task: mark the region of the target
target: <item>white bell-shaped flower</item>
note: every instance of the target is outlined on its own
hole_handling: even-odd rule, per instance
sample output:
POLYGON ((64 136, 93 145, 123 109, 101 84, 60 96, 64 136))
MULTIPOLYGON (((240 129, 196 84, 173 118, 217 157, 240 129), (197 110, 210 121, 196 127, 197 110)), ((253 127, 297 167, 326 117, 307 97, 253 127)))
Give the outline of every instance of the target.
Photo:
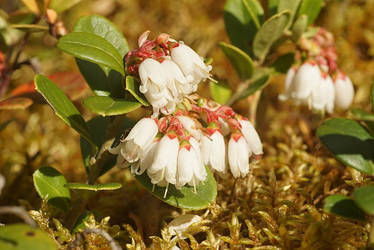
POLYGON ((320 81, 312 93, 311 106, 312 109, 319 111, 327 111, 328 113, 332 113, 334 108, 334 88, 332 80, 330 76, 326 75, 321 77, 320 81))
POLYGON ((155 139, 144 151, 142 156, 141 156, 139 161, 131 166, 131 173, 133 174, 140 175, 142 174, 152 165, 154 157, 155 151, 157 147, 159 140, 155 139))
POLYGON ((249 170, 249 157, 251 156, 251 152, 249 151, 249 147, 246 141, 242 135, 232 135, 229 141, 228 146, 228 160, 230 168, 232 175, 236 178, 240 177, 244 177, 248 174, 249 170))
POLYGON ((239 122, 241 126, 241 132, 243 135, 249 147, 250 151, 256 155, 262 155, 263 153, 263 148, 261 140, 256 130, 253 126, 251 122, 243 118, 239 121, 239 122))
POLYGON ((288 71, 286 75, 285 82, 285 89, 283 94, 279 95, 279 99, 283 101, 288 100, 291 98, 291 94, 293 89, 293 84, 292 86, 293 80, 297 71, 296 67, 291 67, 288 71))
POLYGON ((319 84, 321 80, 321 72, 319 68, 316 64, 309 62, 305 63, 299 68, 294 77, 290 87, 290 94, 292 99, 299 103, 309 104, 311 100, 313 90, 318 88, 319 84))
POLYGON ((167 88, 167 84, 168 80, 167 75, 164 70, 164 69, 159 62, 151 58, 147 58, 142 62, 140 63, 138 72, 141 80, 141 84, 139 88, 140 92, 144 94, 149 103, 153 106, 154 112, 158 115, 159 110, 168 104, 168 102, 173 100, 173 99, 167 88))
POLYGON ((201 139, 201 153, 204 164, 219 172, 225 172, 226 170, 226 159, 225 161, 226 154, 226 150, 224 138, 222 134, 217 130, 210 135, 203 135, 201 139))
POLYGON ((193 85, 191 84, 192 80, 192 76, 189 75, 185 77, 183 73, 177 64, 168 57, 166 57, 164 61, 160 64, 162 65, 164 69, 168 79, 167 86, 169 90, 172 94, 175 99, 179 101, 181 101, 185 95, 190 95, 193 91, 193 85))
POLYGON ((198 140, 200 140, 202 133, 200 129, 198 129, 197 125, 197 121, 187 116, 180 115, 175 117, 181 122, 183 126, 192 136, 198 140))
POLYGON ((177 47, 171 49, 171 57, 174 62, 178 65, 186 77, 192 77, 193 92, 197 90, 197 85, 202 81, 210 77, 209 71, 210 72, 212 68, 210 65, 206 65, 201 57, 192 49, 188 46, 180 42, 177 47))
POLYGON ((200 216, 196 215, 188 214, 184 214, 186 215, 181 215, 176 218, 169 223, 167 227, 170 235, 172 236, 176 236, 180 239, 185 239, 188 237, 185 235, 184 234, 192 224, 197 223, 202 221, 202 219, 200 216))
POLYGON ((147 173, 150 178, 153 184, 158 184, 164 180, 168 183, 175 184, 176 182, 177 162, 179 147, 179 141, 175 134, 171 132, 167 133, 169 134, 164 135, 158 144, 155 150, 154 155, 154 159, 152 165, 147 169, 147 173))
POLYGON ((334 84, 335 92, 335 106, 340 109, 344 110, 348 109, 351 104, 352 104, 354 96, 354 88, 352 83, 349 77, 341 73, 335 80, 334 84))
POLYGON ((185 145, 181 145, 181 147, 179 151, 178 160, 177 174, 176 187, 180 188, 187 183, 195 188, 195 190, 200 181, 205 181, 207 174, 204 165, 200 156, 196 149, 198 149, 198 142, 193 138, 191 138, 189 143, 185 143, 185 145), (191 145, 195 143, 195 147, 191 145))
POLYGON ((157 134, 158 132, 158 126, 155 120, 151 118, 143 118, 137 122, 125 139, 124 141, 115 148, 108 149, 113 154, 118 154, 120 153, 127 162, 132 163, 138 161, 140 157, 143 153, 145 149, 149 146, 157 134))

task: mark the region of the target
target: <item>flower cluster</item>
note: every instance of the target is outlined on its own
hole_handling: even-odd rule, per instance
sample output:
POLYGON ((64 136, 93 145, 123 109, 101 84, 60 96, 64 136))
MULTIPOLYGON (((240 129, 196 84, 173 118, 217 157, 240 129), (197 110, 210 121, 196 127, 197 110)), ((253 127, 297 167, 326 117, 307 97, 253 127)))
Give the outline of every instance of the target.
POLYGON ((170 183, 179 189, 186 185, 193 186, 196 192, 196 186, 207 179, 206 167, 223 174, 229 169, 235 178, 245 176, 249 173, 250 158, 256 159, 263 153, 261 141, 255 129, 249 121, 236 113, 229 106, 223 106, 194 94, 200 81, 210 77, 211 67, 204 64, 203 60, 189 47, 181 42, 177 42, 165 34, 161 34, 154 40, 147 40, 149 32, 145 32, 138 40, 139 48, 129 52, 126 58, 127 72, 139 78, 140 82, 139 90, 143 93, 153 107, 153 116, 140 119, 118 146, 109 148, 111 153, 118 154, 117 161, 120 166, 131 166, 131 172, 136 175, 147 174, 153 184, 165 187, 165 197, 170 183))
POLYGON ((229 167, 234 178, 248 175, 251 155, 255 159, 263 153, 261 141, 255 129, 249 121, 236 113, 229 106, 221 106, 211 100, 200 98, 193 100, 191 96, 190 103, 190 110, 184 109, 179 109, 172 115, 167 115, 158 119, 152 118, 143 118, 133 127, 125 139, 116 147, 109 150, 114 154, 119 154, 118 161, 120 165, 131 165, 132 174, 142 175, 145 171, 153 184, 166 187, 173 183, 178 189, 187 184, 194 187, 207 178, 206 166, 221 173, 226 173, 229 167), (227 146, 224 140, 228 140, 227 146))
POLYGON ((130 51, 126 57, 126 64, 128 73, 139 77, 141 82, 139 90, 153 107, 155 118, 160 112, 166 115, 173 113, 176 109, 176 105, 182 101, 183 97, 197 91, 198 85, 200 82, 210 77, 211 66, 206 65, 201 57, 193 50, 182 42, 178 42, 171 38, 166 34, 160 34, 155 40, 148 40, 149 30, 138 38, 138 49, 130 51))
POLYGON ((301 50, 296 55, 297 63, 287 71, 285 83, 285 92, 279 96, 280 100, 292 100, 297 104, 306 104, 314 110, 331 113, 334 111, 334 107, 344 110, 350 106, 353 100, 354 94, 354 89, 351 80, 337 67, 337 56, 334 45, 334 38, 330 33, 320 27, 318 31, 311 39, 301 38, 300 43, 301 50))

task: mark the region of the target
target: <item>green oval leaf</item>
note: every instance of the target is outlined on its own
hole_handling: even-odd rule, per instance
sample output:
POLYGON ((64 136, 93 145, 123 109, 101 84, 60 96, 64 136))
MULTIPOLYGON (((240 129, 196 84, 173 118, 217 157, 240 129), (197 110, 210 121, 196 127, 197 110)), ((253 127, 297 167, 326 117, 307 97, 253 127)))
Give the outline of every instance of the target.
POLYGON ((318 16, 322 6, 323 0, 302 0, 301 7, 300 5, 298 16, 300 16, 304 14, 307 15, 308 19, 308 25, 312 24, 318 16))
POLYGON ((217 193, 216 183, 214 178, 212 174, 208 168, 206 168, 208 174, 205 182, 200 183, 196 188, 196 193, 194 192, 194 188, 190 186, 183 186, 180 190, 176 189, 174 185, 169 185, 167 195, 164 199, 165 187, 154 186, 151 182, 146 172, 141 175, 136 175, 135 177, 140 184, 155 196, 161 200, 173 206, 180 208, 191 210, 198 210, 206 208, 210 204, 215 200, 217 193))
POLYGON ((36 228, 32 228, 31 226, 24 224, 11 224, 13 225, 8 225, 0 227, 0 249, 7 250, 25 250, 29 249, 48 250, 58 250, 57 246, 48 234, 36 228))
POLYGON ((112 183, 98 184, 92 185, 80 183, 68 183, 64 186, 70 189, 79 190, 99 191, 109 190, 115 190, 120 188, 123 186, 119 183, 112 183))
POLYGON ((263 89, 268 83, 270 78, 270 74, 269 70, 265 69, 257 69, 255 73, 252 78, 251 82, 248 88, 243 91, 238 98, 238 100, 244 99, 245 98, 253 94, 257 91, 263 89))
POLYGON ((277 13, 280 0, 267 0, 268 8, 269 12, 269 16, 272 16, 277 13))
POLYGON ((98 114, 105 116, 115 115, 119 115, 127 113, 135 110, 142 106, 139 102, 127 101, 123 99, 114 99, 108 96, 93 96, 87 98, 83 100, 83 105, 91 111, 98 114))
POLYGON ((74 27, 73 32, 84 32, 93 34, 99 36, 103 38, 108 42, 115 48, 116 48, 118 52, 121 56, 123 58, 129 50, 128 47, 127 40, 123 36, 121 32, 117 29, 115 25, 105 18, 101 16, 95 15, 88 15, 90 16, 85 16, 78 19, 74 27))
POLYGON ((363 210, 367 213, 371 215, 374 215, 374 186, 366 186, 364 187, 357 188, 354 190, 353 197, 353 198, 357 205, 363 210))
POLYGON ((262 61, 265 57, 274 43, 280 38, 281 38, 287 28, 291 15, 289 11, 283 11, 267 20, 262 26, 257 33, 254 39, 253 45, 253 49, 254 55, 262 61))
POLYGON ((113 45, 100 36, 85 32, 73 32, 62 37, 59 41, 57 47, 65 52, 70 54, 78 58, 107 67, 116 71, 124 75, 124 69, 123 60, 121 56, 113 45))
POLYGON ((116 71, 111 71, 107 75, 100 66, 94 63, 76 58, 76 62, 78 66, 81 73, 89 86, 96 95, 101 96, 123 97, 125 92, 122 85, 123 79, 122 75, 116 71))
POLYGON ((210 88, 210 92, 213 99, 215 101, 218 103, 223 105, 230 99, 232 91, 228 85, 226 83, 222 82, 216 82, 210 81, 210 85, 209 83, 210 88))
POLYGON ((364 121, 369 121, 374 122, 374 114, 372 114, 360 109, 354 109, 350 110, 355 117, 356 119, 364 121))
POLYGON ((305 15, 301 15, 296 21, 293 26, 292 29, 292 37, 293 41, 297 42, 304 32, 306 31, 307 27, 307 16, 305 15))
POLYGON ((132 76, 127 76, 126 79, 126 90, 130 92, 135 98, 138 101, 144 106, 148 106, 150 105, 144 96, 139 90, 139 84, 136 79, 132 76))
POLYGON ((275 73, 285 74, 290 68, 293 64, 295 60, 295 56, 293 52, 289 53, 279 56, 275 61, 270 67, 274 72, 275 73))
POLYGON ((94 146, 94 141, 83 118, 80 113, 77 109, 64 93, 61 89, 60 89, 50 80, 46 77, 42 75, 36 75, 34 80, 35 84, 35 89, 43 95, 43 96, 55 112, 57 116, 61 118, 65 122, 74 129, 88 141, 94 146))
POLYGON ((83 0, 51 0, 50 3, 49 8, 53 9, 57 12, 60 13, 66 10, 67 10, 77 4, 83 0))
POLYGON ((227 0, 224 8, 224 12, 223 16, 226 30, 232 44, 238 47, 244 51, 249 54, 251 51, 251 44, 256 33, 259 28, 255 25, 261 21, 254 21, 253 16, 258 16, 258 20, 261 20, 263 15, 263 10, 261 14, 262 8, 257 10, 257 8, 253 8, 253 12, 251 15, 248 11, 248 3, 244 5, 244 2, 249 2, 246 0, 227 0))
POLYGON ((290 11, 290 17, 288 25, 288 27, 292 24, 294 17, 298 9, 301 0, 279 0, 278 11, 278 13, 282 13, 281 12, 286 10, 290 11))
POLYGON ((242 0, 242 2, 244 5, 244 6, 248 12, 254 23, 257 29, 258 30, 263 22, 264 15, 264 11, 260 3, 256 0, 242 0))
POLYGON ((373 161, 374 157, 373 153, 374 143, 374 139, 358 122, 343 118, 333 118, 323 123, 317 130, 317 135, 321 141, 335 156, 339 160, 343 163, 360 171, 369 174, 373 174, 373 161))
POLYGON ((47 166, 48 167, 42 167, 36 170, 33 175, 33 180, 35 188, 40 197, 45 200, 50 204, 63 210, 68 210, 70 203, 70 191, 65 187, 66 181, 65 177, 57 170, 51 167, 47 166))
POLYGON ((365 214, 356 204, 353 200, 346 196, 342 195, 330 195, 332 196, 328 196, 325 200, 324 211, 330 213, 340 216, 356 220, 365 221, 365 214))
POLYGON ((254 70, 254 65, 252 59, 243 51, 237 47, 234 46, 220 41, 219 45, 222 50, 231 63, 238 74, 241 80, 245 80, 249 79, 252 75, 254 70))

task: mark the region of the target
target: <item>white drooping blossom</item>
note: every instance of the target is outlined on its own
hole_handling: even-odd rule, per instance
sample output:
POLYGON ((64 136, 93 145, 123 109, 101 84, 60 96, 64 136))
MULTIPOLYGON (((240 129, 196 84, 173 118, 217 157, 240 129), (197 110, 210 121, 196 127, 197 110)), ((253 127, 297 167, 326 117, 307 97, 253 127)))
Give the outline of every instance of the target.
POLYGON ((350 106, 353 101, 354 94, 354 90, 353 85, 349 77, 345 75, 342 73, 340 73, 334 82, 335 94, 335 103, 336 107, 340 109, 345 110, 350 106))
POLYGON ((241 118, 239 122, 241 126, 241 132, 243 135, 248 145, 251 152, 256 155, 262 155, 263 153, 263 148, 260 137, 250 121, 249 121, 245 119, 241 118))
POLYGON ((229 141, 228 146, 228 160, 230 168, 232 175, 236 178, 240 177, 244 177, 248 174, 249 170, 249 158, 251 155, 248 144, 244 138, 241 134, 235 134, 237 135, 232 135, 229 141))
POLYGON ((184 214, 186 215, 181 215, 176 218, 169 223, 167 227, 168 231, 171 236, 176 236, 180 239, 185 239, 188 237, 184 234, 192 224, 201 222, 202 220, 201 216, 189 214, 184 214))
POLYGON ((139 161, 131 166, 131 173, 133 174, 140 175, 142 174, 152 165, 154 157, 155 151, 160 140, 156 139, 146 148, 141 156, 139 161))
POLYGON ((283 94, 279 95, 279 99, 283 101, 290 99, 291 99, 291 95, 293 88, 292 89, 293 85, 292 87, 293 80, 296 73, 297 69, 296 67, 291 67, 287 72, 285 80, 285 90, 283 94))
POLYGON ((167 86, 169 90, 175 99, 176 102, 180 102, 183 98, 185 96, 190 94, 194 91, 192 83, 191 85, 192 79, 193 81, 192 76, 189 75, 185 76, 177 64, 173 61, 172 61, 170 57, 166 57, 164 61, 161 64, 163 67, 168 79, 167 84, 167 86))
POLYGON ((207 175, 205 168, 200 155, 198 143, 195 139, 191 137, 188 143, 181 145, 178 156, 178 161, 176 187, 180 188, 188 183, 189 185, 194 187, 196 193, 196 187, 200 182, 205 180, 207 175))
POLYGON ((332 113, 334 108, 334 102, 335 96, 333 83, 331 77, 326 73, 321 71, 318 65, 313 62, 306 62, 298 68, 294 67, 290 68, 286 75, 285 84, 285 92, 279 96, 280 100, 293 100, 297 104, 302 104, 307 105, 313 110, 332 113))
POLYGON ((219 172, 225 172, 226 170, 226 159, 225 161, 226 154, 226 150, 225 143, 223 135, 218 131, 220 130, 215 130, 209 135, 203 135, 201 139, 201 153, 204 164, 219 172))
POLYGON ((311 102, 310 104, 312 109, 313 109, 317 111, 327 111, 328 113, 332 113, 334 108, 334 102, 335 96, 333 83, 331 77, 327 75, 323 76, 322 76, 317 88, 313 89, 311 102))
POLYGON ((110 151, 111 153, 116 154, 120 153, 124 159, 129 163, 133 163, 139 160, 140 156, 142 155, 144 151, 152 142, 156 136, 158 132, 158 126, 154 119, 150 118, 144 118, 139 120, 121 144, 114 148, 111 148, 110 151))
POLYGON ((311 100, 313 90, 319 87, 319 84, 321 80, 321 72, 319 68, 316 64, 312 63, 304 63, 298 70, 295 75, 290 85, 291 91, 291 97, 298 102, 306 104, 310 102, 311 100))
POLYGON ((200 140, 202 134, 201 130, 197 127, 197 122, 193 119, 187 116, 179 115, 175 117, 180 121, 183 126, 192 136, 198 140, 200 140))
POLYGON ((155 117, 157 116, 160 110, 165 112, 165 109, 162 109, 171 101, 173 101, 173 99, 167 88, 167 84, 168 80, 167 75, 159 62, 150 58, 146 58, 139 66, 139 75, 141 82, 141 84, 139 88, 140 92, 144 94, 149 103, 153 106, 155 117))
POLYGON ((171 57, 174 62, 180 67, 185 76, 189 76, 193 78, 191 82, 193 89, 192 89, 194 93, 197 89, 197 85, 202 81, 210 77, 210 72, 212 68, 210 65, 206 65, 201 57, 192 49, 188 46, 179 41, 179 45, 171 49, 171 57))
POLYGON ((166 184, 176 184, 177 160, 178 159, 179 143, 178 137, 173 133, 168 133, 162 137, 155 150, 154 154, 154 158, 151 166, 147 169, 147 173, 151 180, 152 184, 162 184, 165 180, 166 184))

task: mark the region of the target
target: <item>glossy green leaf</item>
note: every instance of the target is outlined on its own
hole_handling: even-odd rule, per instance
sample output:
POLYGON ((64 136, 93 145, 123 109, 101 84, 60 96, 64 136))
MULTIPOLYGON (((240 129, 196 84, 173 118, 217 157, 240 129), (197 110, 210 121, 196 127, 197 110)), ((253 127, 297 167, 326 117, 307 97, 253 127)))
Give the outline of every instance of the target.
POLYGON ((121 56, 123 58, 129 50, 128 47, 127 40, 123 36, 121 32, 117 29, 115 25, 105 18, 101 16, 95 15, 88 16, 84 16, 78 19, 74 27, 73 32, 84 32, 91 33, 95 35, 100 36, 110 43, 114 47, 115 47, 121 56))
POLYGON ((99 191, 109 191, 118 189, 122 187, 123 186, 119 183, 112 183, 98 184, 92 185, 81 183, 67 183, 66 185, 65 183, 65 187, 70 189, 79 190, 99 191))
POLYGON ((254 55, 260 59, 260 60, 264 60, 265 57, 268 53, 273 44, 280 38, 281 38, 287 28, 291 15, 289 11, 283 11, 267 20, 262 26, 257 33, 254 39, 253 45, 253 49, 254 55))
POLYGON ((293 52, 289 53, 279 56, 275 61, 270 67, 274 72, 275 73, 285 74, 292 66, 295 60, 294 56, 295 56, 293 52))
POLYGON ((372 109, 373 113, 374 111, 374 83, 371 87, 371 92, 370 97, 372 109))
POLYGON ((298 9, 301 0, 279 0, 278 11, 278 13, 280 13, 286 10, 290 11, 291 16, 290 17, 289 21, 288 26, 289 27, 293 21, 295 15, 298 9))
POLYGON ((126 90, 130 92, 135 98, 138 101, 144 106, 148 106, 150 105, 144 96, 139 90, 139 84, 137 80, 132 76, 127 76, 126 79, 126 90))
POLYGON ((96 95, 100 96, 125 97, 125 91, 123 87, 123 76, 116 71, 112 71, 107 75, 100 66, 94 63, 76 58, 76 62, 78 66, 81 73, 89 86, 96 95))
POLYGON ((308 20, 306 15, 301 15, 296 21, 293 26, 292 29, 292 37, 293 41, 297 42, 302 35, 305 31, 307 28, 307 20, 308 20))
POLYGON ((322 6, 323 0, 302 0, 301 4, 299 9, 298 16, 300 16, 304 14, 307 15, 308 19, 308 25, 312 24, 318 16, 322 6))
POLYGON ((97 150, 91 146, 89 142, 82 137, 80 137, 80 145, 83 162, 84 165, 87 173, 89 172, 90 162, 90 158, 95 154, 98 149, 99 151, 101 147, 105 141, 107 128, 109 123, 108 118, 100 116, 97 116, 88 121, 87 123, 89 130, 93 136, 94 142, 97 147, 97 150))
POLYGON ((57 47, 65 52, 70 54, 80 59, 104 66, 114 70, 124 75, 124 70, 123 59, 115 47, 110 43, 100 36, 85 32, 74 32, 66 35, 59 40, 57 47))
POLYGON ((231 63, 238 74, 241 80, 245 80, 249 79, 252 75, 254 70, 254 65, 252 59, 243 51, 237 47, 233 46, 234 45, 223 43, 225 42, 220 42, 219 45, 222 50, 231 63))
POLYGON ((191 186, 183 186, 180 190, 176 189, 174 185, 169 184, 167 195, 164 199, 165 187, 154 186, 151 182, 147 174, 137 175, 135 177, 139 183, 155 196, 161 200, 173 206, 189 210, 198 210, 206 208, 210 204, 215 201, 217 193, 216 183, 214 178, 212 174, 208 168, 206 168, 208 174, 207 179, 203 182, 196 186, 196 193, 194 192, 194 188, 191 186))
POLYGON ((277 13, 280 0, 269 0, 267 1, 268 3, 269 16, 272 16, 277 13))
POLYGON ((255 21, 251 16, 257 16, 258 20, 262 20, 263 13, 255 13, 257 8, 253 8, 251 15, 248 11, 248 3, 245 5, 244 1, 249 2, 246 0, 227 0, 224 8, 224 12, 223 16, 226 30, 232 44, 238 47, 244 51, 249 54, 251 51, 251 44, 256 33, 258 29, 255 23, 260 23, 260 21, 255 21))
POLYGON ((343 163, 362 172, 369 174, 373 174, 374 146, 374 139, 358 122, 343 118, 334 118, 324 122, 317 130, 317 135, 321 141, 335 156, 339 160, 343 163))
POLYGON ((257 69, 255 73, 252 78, 251 83, 247 89, 242 92, 238 99, 238 100, 243 99, 253 94, 257 91, 263 89, 268 83, 270 78, 270 74, 269 70, 263 69, 257 69))
POLYGON ((258 30, 263 22, 264 20, 264 12, 260 2, 257 0, 242 0, 244 6, 248 12, 255 25, 257 29, 258 30))
POLYGON ((8 225, 0 227, 0 249, 5 250, 28 250, 32 249, 43 250, 57 250, 58 248, 54 241, 48 234, 37 228, 34 228, 28 225, 24 224, 11 224, 13 225, 8 225))
POLYGON ((363 187, 357 188, 355 189, 353 194, 353 198, 356 204, 363 210, 367 213, 371 215, 374 215, 374 186, 365 186, 363 187))
POLYGON ((60 13, 71 8, 72 7, 82 1, 83 0, 50 0, 50 3, 49 8, 53 9, 57 12, 60 13))
POLYGON ((83 100, 83 105, 91 111, 98 114, 105 116, 118 115, 124 114, 135 110, 142 106, 139 102, 127 101, 123 99, 114 99, 108 96, 93 96, 87 98, 83 100))
POLYGON ((230 99, 232 91, 228 85, 224 82, 216 82, 210 81, 210 85, 209 83, 210 88, 210 92, 213 99, 215 101, 218 103, 223 105, 230 99))
POLYGON ((351 111, 353 115, 354 115, 356 119, 364 121, 369 121, 374 122, 374 114, 372 114, 360 109, 352 109, 351 111))
POLYGON ((365 214, 356 204, 353 200, 346 196, 337 194, 339 195, 334 195, 328 196, 325 200, 324 210, 325 212, 334 214, 340 216, 356 220, 364 221, 365 219, 365 214))
POLYGON ((70 193, 69 189, 65 187, 66 181, 65 177, 57 170, 51 167, 47 166, 48 167, 42 167, 36 170, 33 175, 33 180, 35 188, 40 197, 45 200, 50 204, 63 210, 68 210, 70 203, 70 193))
POLYGON ((82 117, 80 113, 77 109, 64 93, 61 89, 60 89, 50 80, 46 77, 42 75, 36 75, 34 80, 35 84, 35 89, 40 92, 55 112, 57 116, 61 118, 65 122, 74 129, 89 142, 94 145, 94 141, 88 129, 87 125, 82 117))

